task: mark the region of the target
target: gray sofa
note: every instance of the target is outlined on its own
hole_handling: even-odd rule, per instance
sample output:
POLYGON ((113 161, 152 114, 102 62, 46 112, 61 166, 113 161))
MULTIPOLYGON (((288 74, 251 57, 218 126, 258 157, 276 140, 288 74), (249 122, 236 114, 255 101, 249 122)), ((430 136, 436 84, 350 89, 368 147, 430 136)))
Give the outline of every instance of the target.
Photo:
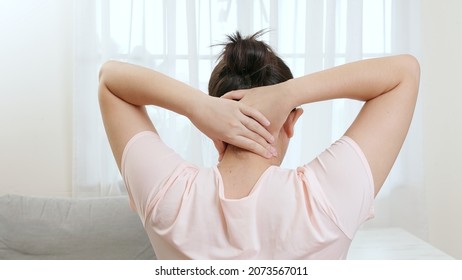
MULTIPOLYGON (((126 197, 95 198, 87 199, 63 198, 43 198, 8 195, 0 197, 0 259, 106 259, 110 260, 155 259, 155 255, 147 236, 137 215, 131 211, 126 197)), ((452 259, 452 257, 437 249, 406 231, 399 228, 377 228, 359 230, 351 246, 348 259, 452 259)))
POLYGON ((0 259, 106 259, 110 260, 119 259, 125 260, 138 259, 155 259, 155 255, 148 238, 136 213, 130 211, 127 197, 89 198, 82 199, 72 198, 47 198, 7 195, 0 197, 0 259))

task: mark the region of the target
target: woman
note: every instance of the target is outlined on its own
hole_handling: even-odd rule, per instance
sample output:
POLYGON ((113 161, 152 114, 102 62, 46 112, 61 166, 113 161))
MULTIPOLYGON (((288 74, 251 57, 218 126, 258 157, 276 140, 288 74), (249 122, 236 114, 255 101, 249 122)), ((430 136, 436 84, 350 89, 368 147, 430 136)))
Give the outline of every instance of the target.
POLYGON ((294 79, 284 62, 265 44, 258 40, 259 33, 243 39, 237 32, 226 45, 209 83, 210 96, 153 70, 118 62, 108 62, 101 68, 99 95, 101 110, 106 130, 115 158, 126 184, 132 208, 138 212, 158 258, 163 259, 345 259, 352 239, 359 226, 373 215, 373 202, 394 163, 408 131, 416 101, 419 83, 419 64, 413 56, 405 55, 359 61, 294 79), (299 105, 337 98, 348 98, 365 101, 362 109, 343 137, 312 161, 294 170, 280 168, 290 139, 294 134, 294 125, 303 112, 299 105), (220 162, 216 167, 202 168, 187 162, 162 142, 144 109, 146 105, 159 106, 186 116, 204 133, 214 141, 220 154, 220 162))

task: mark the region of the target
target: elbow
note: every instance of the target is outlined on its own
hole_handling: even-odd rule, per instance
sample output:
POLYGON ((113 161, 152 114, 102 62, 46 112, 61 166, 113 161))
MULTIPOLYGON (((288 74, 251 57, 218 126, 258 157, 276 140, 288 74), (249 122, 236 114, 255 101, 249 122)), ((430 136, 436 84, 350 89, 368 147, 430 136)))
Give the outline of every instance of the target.
POLYGON ((116 79, 114 78, 116 71, 114 70, 117 66, 118 62, 114 61, 106 61, 101 67, 99 71, 99 96, 106 93, 111 92, 110 87, 111 89, 111 83, 116 79))
POLYGON ((98 94, 100 105, 101 107, 102 100, 105 100, 104 96, 106 95, 110 92, 108 82, 110 79, 111 74, 114 62, 112 61, 107 61, 100 67, 99 74, 99 81, 98 94))
POLYGON ((409 54, 400 55, 396 56, 396 62, 395 69, 397 74, 398 82, 397 86, 402 85, 408 89, 404 91, 410 98, 412 95, 413 99, 417 98, 419 90, 420 80, 420 64, 418 60, 415 56, 409 54))
POLYGON ((418 60, 415 56, 409 54, 407 55, 403 55, 403 60, 404 68, 406 71, 406 76, 410 81, 414 83, 417 88, 418 88, 420 81, 420 75, 421 71, 420 64, 418 60))
POLYGON ((114 61, 106 61, 101 67, 99 71, 99 80, 100 84, 105 83, 107 79, 106 79, 109 74, 110 74, 111 70, 116 62, 114 61))
POLYGON ((418 78, 420 78, 420 73, 421 69, 420 68, 420 64, 418 60, 415 56, 411 55, 407 55, 407 57, 410 69, 412 74, 418 78))

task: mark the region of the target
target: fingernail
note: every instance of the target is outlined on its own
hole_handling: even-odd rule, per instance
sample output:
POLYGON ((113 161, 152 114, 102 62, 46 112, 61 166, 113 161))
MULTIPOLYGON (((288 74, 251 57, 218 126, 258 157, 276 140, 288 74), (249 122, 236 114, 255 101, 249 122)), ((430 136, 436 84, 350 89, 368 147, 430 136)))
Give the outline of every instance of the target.
POLYGON ((273 156, 277 156, 278 155, 277 150, 273 147, 271 147, 271 153, 273 156))

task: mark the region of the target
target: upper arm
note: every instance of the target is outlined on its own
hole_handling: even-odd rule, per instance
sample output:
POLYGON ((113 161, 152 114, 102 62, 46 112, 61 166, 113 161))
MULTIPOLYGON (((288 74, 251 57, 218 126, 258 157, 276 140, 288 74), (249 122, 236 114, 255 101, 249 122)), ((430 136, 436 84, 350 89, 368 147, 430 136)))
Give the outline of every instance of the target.
POLYGON ((139 106, 131 104, 123 100, 111 93, 104 80, 105 79, 100 79, 99 92, 99 103, 103 121, 107 136, 115 159, 120 171, 123 151, 127 143, 133 136, 142 131, 152 131, 156 133, 156 130, 149 117, 144 106, 139 106))
POLYGON ((351 138, 359 145, 366 157, 371 169, 374 180, 375 190, 375 194, 377 194, 389 173, 397 157, 408 131, 412 118, 415 106, 418 91, 420 70, 418 62, 410 56, 405 56, 406 71, 400 83, 390 91, 366 102, 356 119, 347 131, 345 135, 351 138))

